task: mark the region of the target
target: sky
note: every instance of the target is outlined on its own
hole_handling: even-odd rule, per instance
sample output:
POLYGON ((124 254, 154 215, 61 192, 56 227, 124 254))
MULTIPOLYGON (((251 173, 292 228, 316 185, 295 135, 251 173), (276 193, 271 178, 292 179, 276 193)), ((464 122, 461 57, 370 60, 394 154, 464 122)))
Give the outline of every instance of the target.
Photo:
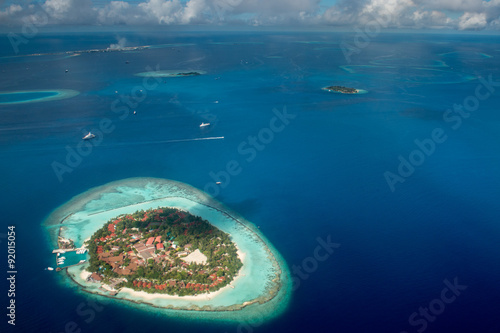
POLYGON ((199 25, 219 27, 230 26, 282 26, 305 27, 348 27, 359 26, 388 29, 483 30, 500 31, 500 0, 122 0, 116 1, 100 0, 0 0, 0 26, 9 27, 22 26, 28 24, 43 25, 124 26, 199 25))

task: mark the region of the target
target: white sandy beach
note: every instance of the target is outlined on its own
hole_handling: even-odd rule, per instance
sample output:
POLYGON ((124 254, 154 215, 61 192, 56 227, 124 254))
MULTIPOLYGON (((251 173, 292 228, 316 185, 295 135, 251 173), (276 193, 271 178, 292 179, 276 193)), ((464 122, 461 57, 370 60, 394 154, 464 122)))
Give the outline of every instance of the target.
POLYGON ((210 300, 217 296, 222 294, 233 289, 231 286, 234 283, 242 276, 238 273, 230 284, 216 291, 208 293, 196 295, 182 296, 162 294, 156 293, 152 294, 142 291, 136 291, 132 289, 128 288, 122 288, 119 293, 124 293, 128 294, 134 298, 139 299, 143 299, 149 301, 157 299, 170 300, 200 301, 201 300, 210 300))
MULTIPOLYGON (((185 184, 167 180, 146 178, 134 178, 112 183, 87 191, 56 210, 48 218, 46 224, 53 233, 53 239, 57 239, 57 231, 62 224, 61 236, 74 240, 76 246, 82 246, 84 242, 107 221, 121 214, 130 214, 140 210, 146 210, 151 208, 168 207, 185 210, 206 220, 221 230, 229 234, 237 249, 237 253, 243 265, 231 283, 218 291, 194 296, 180 296, 161 294, 152 294, 123 287, 113 299, 138 303, 151 304, 157 309, 167 311, 188 310, 196 307, 201 310, 208 306, 206 317, 218 313, 217 318, 234 318, 240 316, 250 318, 265 309, 266 313, 275 315, 288 304, 291 282, 290 275, 286 266, 279 255, 251 223, 243 219, 233 212, 229 213, 225 207, 202 192, 185 184), (241 306, 252 303, 250 308, 241 306)), ((82 286, 82 290, 110 297, 107 293, 99 289, 100 284, 85 281, 90 273, 84 270, 84 266, 68 267, 68 274, 82 286)))

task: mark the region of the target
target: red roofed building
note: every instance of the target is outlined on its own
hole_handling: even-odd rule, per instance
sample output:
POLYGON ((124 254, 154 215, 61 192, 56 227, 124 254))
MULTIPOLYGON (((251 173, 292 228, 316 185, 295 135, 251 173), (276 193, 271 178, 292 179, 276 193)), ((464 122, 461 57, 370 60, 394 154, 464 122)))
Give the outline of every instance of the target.
POLYGON ((151 237, 147 240, 146 245, 152 245, 154 241, 154 237, 151 237))
POLYGON ((161 242, 161 236, 157 236, 155 239, 155 242, 159 242, 157 243, 161 242))
POLYGON ((157 243, 156 245, 156 249, 159 250, 160 250, 164 249, 164 245, 161 243, 157 243))
POLYGON ((102 277, 96 273, 92 273, 91 278, 92 279, 97 282, 100 282, 102 279, 102 277))

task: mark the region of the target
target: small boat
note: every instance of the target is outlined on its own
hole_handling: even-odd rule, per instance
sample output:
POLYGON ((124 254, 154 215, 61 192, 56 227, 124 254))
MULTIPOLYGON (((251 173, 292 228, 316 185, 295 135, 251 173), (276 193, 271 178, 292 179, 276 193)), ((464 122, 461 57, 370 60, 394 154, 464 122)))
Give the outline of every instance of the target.
POLYGON ((47 267, 46 269, 50 271, 53 271, 55 269, 51 267, 47 267))
POLYGON ((63 261, 67 259, 63 256, 64 257, 60 257, 59 260, 63 260, 63 261))
POLYGON ((95 135, 90 132, 81 139, 85 140, 89 140, 95 138, 95 135))
POLYGON ((215 183, 217 184, 215 185, 221 185, 221 182, 219 181, 215 183))
POLYGON ((57 253, 57 257, 61 256, 60 255, 60 253, 57 253))
POLYGON ((133 114, 136 115, 136 111, 134 111, 133 114))
POLYGON ((206 123, 202 122, 200 125, 200 129, 201 128, 205 127, 210 126, 210 123, 206 123))
POLYGON ((68 73, 70 71, 67 69, 66 68, 65 73, 68 73))
POLYGON ((81 260, 78 262, 82 263, 86 262, 86 260, 81 260))

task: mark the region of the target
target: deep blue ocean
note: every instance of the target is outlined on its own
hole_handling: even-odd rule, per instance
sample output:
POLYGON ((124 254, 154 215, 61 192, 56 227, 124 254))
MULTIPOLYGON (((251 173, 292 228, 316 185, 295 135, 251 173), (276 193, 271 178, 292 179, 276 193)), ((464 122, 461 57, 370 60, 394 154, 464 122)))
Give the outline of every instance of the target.
MULTIPOLYGON (((38 34, 20 46, 16 55, 5 34, 0 39, 0 91, 72 89, 81 93, 73 98, 21 104, 0 104, 1 268, 7 276, 7 225, 16 226, 16 325, 13 329, 2 312, 1 332, 264 332, 500 332, 500 203, 500 37, 475 34, 379 34, 357 44, 354 33, 336 33, 110 32, 96 33, 38 34), (104 304, 93 316, 79 314, 77 308, 91 298, 62 283, 60 275, 43 269, 55 265, 43 220, 51 211, 90 188, 129 177, 156 177, 176 180, 210 191, 219 200, 255 224, 283 256, 294 275, 300 283, 285 314, 255 327, 175 319, 114 302, 104 304), (61 52, 106 48, 122 39, 126 46, 152 45, 144 50, 70 55, 61 52), (155 70, 186 70, 207 72, 199 76, 147 79, 134 74, 155 70), (103 132, 90 150, 75 160, 67 159, 89 131, 103 132), (341 244, 325 261, 312 260, 319 238, 341 244), (321 87, 340 85, 367 90, 366 94, 351 95, 328 92, 321 87), (66 165, 63 174, 54 171, 54 165, 66 165), (201 122, 211 122, 211 126, 200 129, 201 122), (459 284, 454 294, 448 284, 459 284), (225 177, 229 165, 233 175, 225 177), (220 187, 209 185, 222 180, 220 187)), ((7 286, 2 278, 1 307, 7 313, 7 286)), ((12 95, 1 98, 0 102, 12 101, 12 95)))

